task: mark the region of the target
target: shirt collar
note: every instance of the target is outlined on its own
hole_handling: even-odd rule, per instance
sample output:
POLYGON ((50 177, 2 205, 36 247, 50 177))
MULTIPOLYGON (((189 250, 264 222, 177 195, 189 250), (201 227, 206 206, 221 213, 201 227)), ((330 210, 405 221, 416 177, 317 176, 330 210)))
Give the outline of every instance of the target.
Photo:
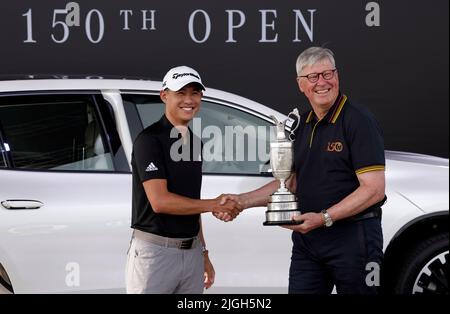
MULTIPOLYGON (((162 126, 165 129, 169 132, 171 132, 172 128, 176 128, 175 127, 170 121, 164 113, 163 115, 159 121, 159 122, 162 126)), ((192 137, 193 133, 190 127, 188 125, 188 131, 192 137)), ((181 136, 181 134, 178 130, 178 138, 182 137, 181 136)))
MULTIPOLYGON (((325 120, 329 122, 327 123, 332 123, 334 124, 338 118, 347 99, 347 96, 339 93, 339 94, 336 100, 333 105, 329 110, 327 114, 324 118, 323 120, 325 120)), ((306 120, 306 124, 307 123, 311 122, 314 118, 317 122, 318 119, 313 110, 311 110, 308 115, 306 120)))
POLYGON ((161 125, 165 128, 173 129, 171 128, 175 127, 173 125, 168 119, 164 113, 160 120, 161 125))

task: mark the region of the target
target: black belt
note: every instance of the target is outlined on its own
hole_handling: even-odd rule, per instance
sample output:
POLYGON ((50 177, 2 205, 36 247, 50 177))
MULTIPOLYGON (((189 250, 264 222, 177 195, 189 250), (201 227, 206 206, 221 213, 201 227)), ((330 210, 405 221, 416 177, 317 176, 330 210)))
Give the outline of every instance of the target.
POLYGON ((199 237, 189 238, 184 238, 182 239, 165 237, 150 233, 141 231, 136 228, 133 232, 133 236, 143 241, 149 242, 159 246, 175 248, 186 250, 193 248, 197 243, 196 241, 199 237))
POLYGON ((373 218, 381 217, 382 213, 381 208, 374 208, 376 209, 371 209, 369 212, 361 213, 349 218, 349 220, 353 221, 357 221, 366 219, 373 218))

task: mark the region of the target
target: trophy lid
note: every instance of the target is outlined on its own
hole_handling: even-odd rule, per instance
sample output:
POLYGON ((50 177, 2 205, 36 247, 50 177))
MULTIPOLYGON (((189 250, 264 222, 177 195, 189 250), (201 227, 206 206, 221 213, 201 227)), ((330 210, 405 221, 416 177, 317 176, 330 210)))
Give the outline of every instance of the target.
POLYGON ((281 122, 273 115, 269 117, 271 117, 275 124, 276 130, 276 137, 277 141, 283 141, 287 140, 286 136, 285 135, 285 122, 281 122))

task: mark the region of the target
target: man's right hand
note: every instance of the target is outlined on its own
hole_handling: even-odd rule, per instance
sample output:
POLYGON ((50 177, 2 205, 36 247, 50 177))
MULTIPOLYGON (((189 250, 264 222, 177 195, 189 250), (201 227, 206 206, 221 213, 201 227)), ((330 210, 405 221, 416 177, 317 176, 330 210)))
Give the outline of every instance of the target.
POLYGON ((223 194, 216 198, 220 201, 220 206, 224 206, 228 204, 235 204, 237 209, 239 209, 239 211, 234 215, 224 211, 213 211, 213 214, 216 218, 225 222, 228 222, 234 220, 244 208, 242 200, 240 196, 236 194, 223 194))
POLYGON ((213 215, 217 217, 217 216, 222 217, 226 217, 227 221, 230 221, 237 217, 239 214, 243 209, 241 205, 236 201, 231 198, 226 198, 221 195, 215 199, 216 203, 215 207, 212 211, 213 215))

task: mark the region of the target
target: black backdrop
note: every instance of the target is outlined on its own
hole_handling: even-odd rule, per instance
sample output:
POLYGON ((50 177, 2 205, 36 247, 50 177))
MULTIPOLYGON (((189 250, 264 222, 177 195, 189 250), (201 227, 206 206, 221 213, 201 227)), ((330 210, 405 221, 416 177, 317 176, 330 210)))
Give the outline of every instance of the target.
POLYGON ((353 100, 367 105, 376 115, 384 130, 386 149, 410 151, 448 157, 449 57, 449 1, 387 0, 378 1, 352 0, 333 1, 329 0, 229 0, 225 1, 199 0, 179 1, 163 0, 77 0, 80 10, 80 26, 67 27, 68 38, 64 38, 66 15, 54 10, 65 9, 69 1, 33 0, 0 1, 0 75, 21 74, 47 74, 141 76, 160 79, 169 67, 185 64, 196 68, 202 75, 207 86, 232 92, 257 101, 286 113, 294 107, 307 108, 307 100, 299 92, 296 85, 295 61, 298 54, 310 45, 325 46, 334 50, 341 81, 341 90, 353 100), (143 10, 147 11, 147 30, 143 30, 143 10), (233 28, 233 37, 229 31, 231 26, 240 24, 245 16, 243 26, 233 28), (304 16, 305 27, 301 22, 299 11, 304 16), (206 27, 208 19, 210 23, 209 35, 206 27), (230 27, 229 21, 230 14, 234 18, 230 27), (192 19, 192 33, 188 31, 192 19))

